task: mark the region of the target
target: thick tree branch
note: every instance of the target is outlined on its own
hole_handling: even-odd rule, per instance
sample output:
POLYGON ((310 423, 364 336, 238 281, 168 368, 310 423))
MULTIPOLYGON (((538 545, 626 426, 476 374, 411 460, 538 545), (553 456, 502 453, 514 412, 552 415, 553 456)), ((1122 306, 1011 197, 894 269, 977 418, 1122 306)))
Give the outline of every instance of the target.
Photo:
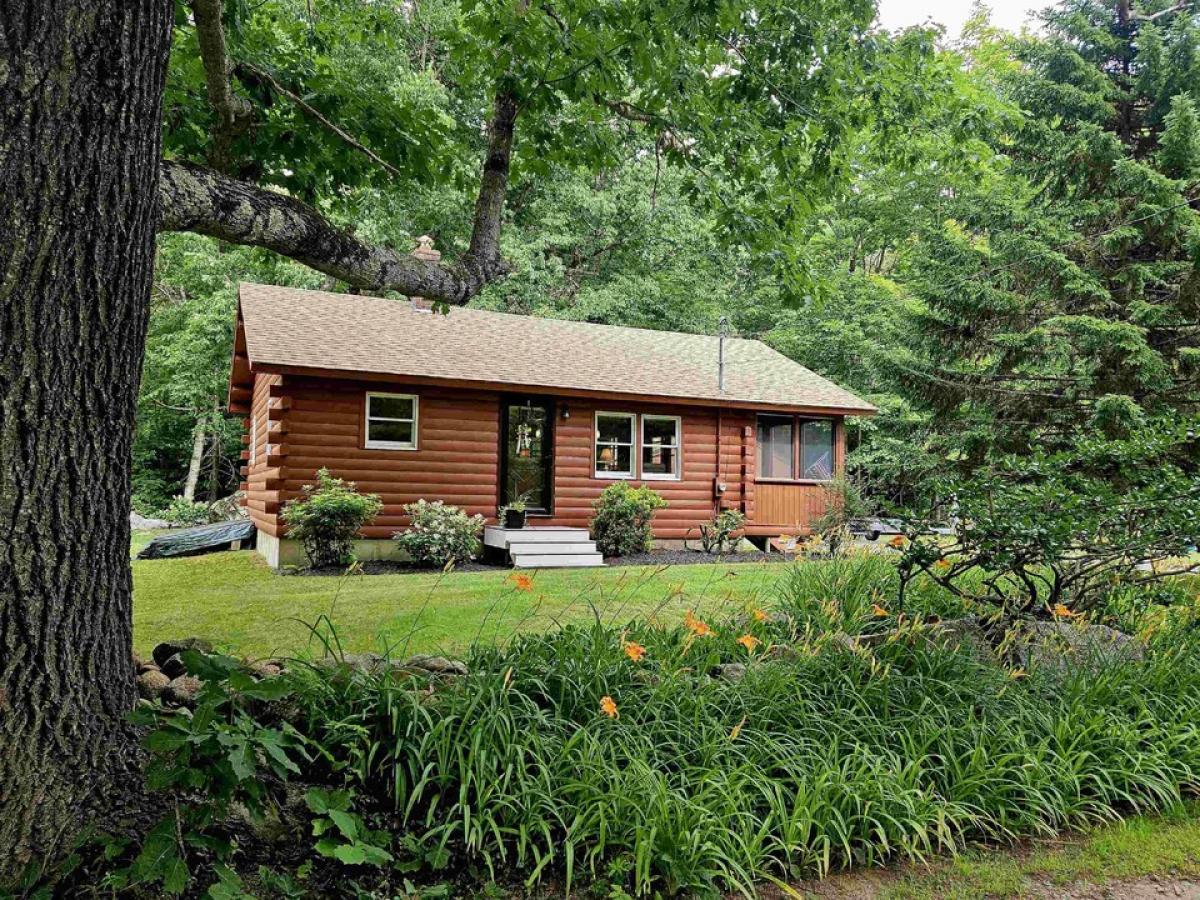
POLYGON ((233 166, 232 144, 239 134, 245 130, 254 114, 251 105, 233 92, 230 80, 230 69, 222 20, 222 0, 192 0, 191 4, 196 25, 199 48, 205 71, 207 96, 216 118, 210 161, 211 165, 219 171, 230 174, 233 166))
POLYGON ((475 264, 489 265, 500 262, 499 240, 506 197, 507 181, 510 168, 514 129, 519 106, 511 92, 499 91, 495 99, 494 113, 489 126, 489 144, 483 167, 473 222, 473 227, 468 257, 475 264))
POLYGON ((264 247, 361 289, 376 291, 391 290, 407 295, 442 300, 452 304, 464 304, 488 283, 507 274, 508 268, 496 251, 485 257, 469 256, 455 264, 438 265, 389 248, 372 245, 327 221, 318 211, 296 199, 192 164, 163 160, 159 185, 160 216, 159 231, 192 231, 237 244, 264 247))

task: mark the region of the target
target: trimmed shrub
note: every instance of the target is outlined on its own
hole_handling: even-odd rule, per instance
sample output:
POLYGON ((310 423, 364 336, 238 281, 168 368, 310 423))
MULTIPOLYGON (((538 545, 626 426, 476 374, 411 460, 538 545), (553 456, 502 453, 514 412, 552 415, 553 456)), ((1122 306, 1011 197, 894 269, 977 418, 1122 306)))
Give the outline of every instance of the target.
POLYGON ((603 556, 621 556, 649 550, 651 538, 651 521, 656 510, 667 506, 667 502, 659 493, 645 486, 635 488, 624 482, 618 482, 604 489, 600 496, 593 504, 595 514, 591 523, 591 534, 603 556))
POLYGON ((444 566, 473 559, 480 549, 479 537, 485 521, 481 515, 468 516, 462 509, 437 501, 429 502, 423 499, 402 508, 411 519, 409 530, 395 533, 393 539, 416 562, 431 565, 444 566))
POLYGON ((284 506, 281 516, 288 529, 288 536, 300 541, 312 566, 316 568, 348 564, 353 561, 352 542, 361 528, 373 519, 383 507, 380 498, 374 494, 363 494, 356 491, 354 483, 330 475, 327 469, 323 468, 316 473, 316 482, 303 487, 303 497, 289 502, 284 506))

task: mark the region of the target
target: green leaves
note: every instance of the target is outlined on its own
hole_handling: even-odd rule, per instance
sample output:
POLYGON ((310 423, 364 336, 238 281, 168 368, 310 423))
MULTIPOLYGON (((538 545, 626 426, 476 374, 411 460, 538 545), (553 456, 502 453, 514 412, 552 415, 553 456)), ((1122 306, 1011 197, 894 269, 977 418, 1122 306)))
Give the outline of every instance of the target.
POLYGON ((318 816, 313 823, 313 834, 320 838, 314 847, 318 853, 347 865, 384 866, 394 860, 387 847, 392 837, 385 831, 372 830, 366 827, 361 816, 351 810, 352 792, 345 790, 331 791, 314 788, 306 792, 305 801, 308 808, 318 816))
POLYGON ((351 562, 351 545, 361 527, 371 521, 383 507, 379 495, 358 493, 353 483, 331 476, 327 469, 321 468, 316 474, 316 482, 304 486, 302 497, 288 502, 284 507, 281 516, 293 538, 301 542, 313 567, 337 566, 351 562))

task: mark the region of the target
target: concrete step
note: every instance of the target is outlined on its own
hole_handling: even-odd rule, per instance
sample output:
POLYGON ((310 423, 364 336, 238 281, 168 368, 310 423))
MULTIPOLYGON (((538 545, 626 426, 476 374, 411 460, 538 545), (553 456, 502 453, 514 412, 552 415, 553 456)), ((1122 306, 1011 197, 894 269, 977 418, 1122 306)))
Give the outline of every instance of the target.
POLYGON ((598 552, 592 553, 556 554, 524 553, 519 555, 513 554, 513 567, 517 569, 536 568, 555 568, 598 567, 604 565, 602 555, 598 552))
POLYGON ((588 553, 597 553, 597 547, 593 541, 587 540, 558 543, 540 542, 526 543, 510 542, 508 549, 510 554, 514 556, 533 553, 534 554, 550 555, 588 553))
POLYGON ((528 526, 522 529, 506 529, 499 526, 486 526, 484 532, 484 543, 488 546, 504 549, 515 543, 525 544, 536 543, 562 543, 585 542, 589 540, 588 530, 581 528, 528 526))

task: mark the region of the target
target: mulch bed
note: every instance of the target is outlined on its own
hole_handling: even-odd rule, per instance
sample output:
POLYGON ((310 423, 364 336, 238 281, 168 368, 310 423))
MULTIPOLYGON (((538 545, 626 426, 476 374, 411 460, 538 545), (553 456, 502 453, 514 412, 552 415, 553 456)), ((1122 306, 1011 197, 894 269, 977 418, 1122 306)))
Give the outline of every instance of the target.
POLYGON ((705 564, 722 564, 787 561, 783 554, 758 551, 717 555, 695 550, 656 550, 645 553, 605 558, 605 564, 609 566, 633 566, 652 565, 667 566, 705 564))
MULTIPOLYGON (((694 550, 657 550, 649 552, 618 557, 609 557, 604 560, 605 565, 610 567, 633 566, 669 566, 702 564, 717 565, 763 562, 776 562, 787 561, 782 554, 757 551, 716 555, 694 550)), ((360 564, 361 575, 412 575, 441 573, 440 569, 393 561, 369 561, 360 564)), ((290 567, 282 570, 281 574, 295 576, 336 576, 346 573, 343 567, 307 568, 290 567)), ((506 571, 511 568, 506 565, 492 564, 476 560, 455 566, 449 574, 457 573, 506 571)))
MULTIPOLYGON (((361 563, 355 574, 374 575, 421 575, 438 574, 444 571, 439 568, 392 561, 370 561, 361 563)), ((346 568, 336 566, 319 568, 303 567, 291 567, 281 570, 281 574, 299 576, 335 576, 345 574, 346 568)), ((490 572, 507 570, 509 566, 489 564, 478 560, 457 565, 448 574, 462 572, 490 572)))

